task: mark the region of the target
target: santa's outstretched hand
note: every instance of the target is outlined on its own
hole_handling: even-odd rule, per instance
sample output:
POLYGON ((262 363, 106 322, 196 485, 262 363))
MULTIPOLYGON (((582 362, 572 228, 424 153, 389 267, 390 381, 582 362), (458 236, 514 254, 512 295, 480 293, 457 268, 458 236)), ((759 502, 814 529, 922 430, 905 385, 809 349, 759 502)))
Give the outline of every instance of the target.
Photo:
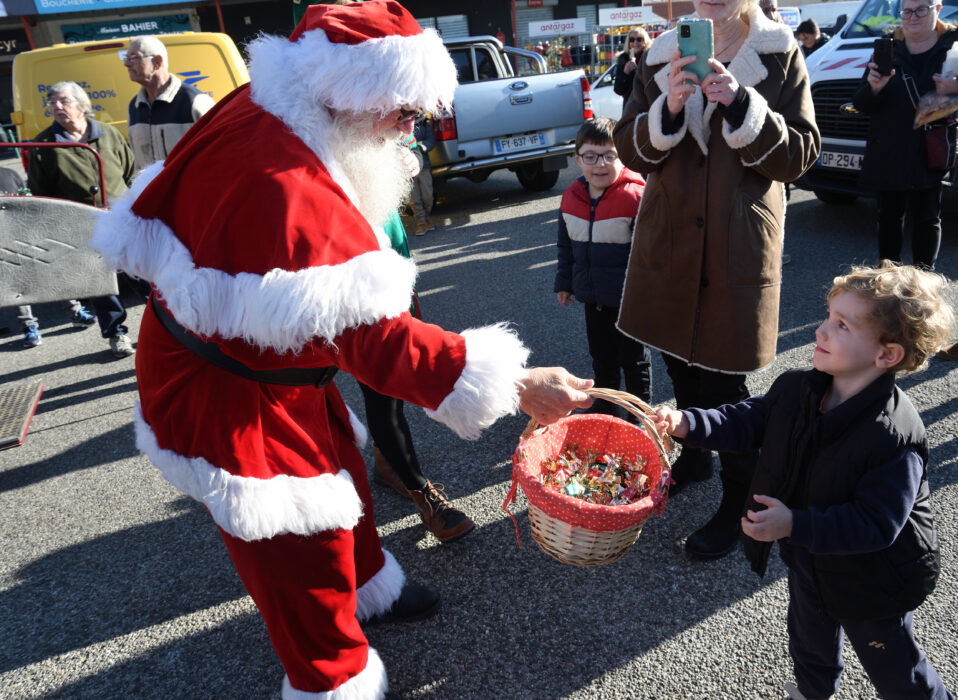
POLYGON ((567 415, 575 408, 588 408, 592 403, 592 398, 583 392, 595 383, 590 379, 583 379, 576 377, 561 367, 553 368, 532 368, 520 385, 519 392, 520 403, 519 408, 542 425, 548 425, 567 415))

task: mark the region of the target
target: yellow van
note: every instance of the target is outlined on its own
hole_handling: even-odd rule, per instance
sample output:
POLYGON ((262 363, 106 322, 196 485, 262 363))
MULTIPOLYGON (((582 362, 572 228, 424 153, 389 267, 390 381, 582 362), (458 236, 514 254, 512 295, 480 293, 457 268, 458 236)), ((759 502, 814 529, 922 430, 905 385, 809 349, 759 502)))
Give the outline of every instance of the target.
MULTIPOLYGON (((128 106, 140 86, 129 79, 123 60, 129 44, 135 37, 70 44, 60 44, 21 53, 15 57, 13 68, 13 88, 14 112, 10 115, 21 141, 29 141, 54 121, 46 99, 48 88, 59 81, 74 81, 84 88, 91 100, 96 120, 108 123, 126 133, 128 106)), ((218 100, 249 80, 247 68, 231 37, 220 33, 188 33, 159 35, 168 50, 170 70, 183 80, 218 100)))

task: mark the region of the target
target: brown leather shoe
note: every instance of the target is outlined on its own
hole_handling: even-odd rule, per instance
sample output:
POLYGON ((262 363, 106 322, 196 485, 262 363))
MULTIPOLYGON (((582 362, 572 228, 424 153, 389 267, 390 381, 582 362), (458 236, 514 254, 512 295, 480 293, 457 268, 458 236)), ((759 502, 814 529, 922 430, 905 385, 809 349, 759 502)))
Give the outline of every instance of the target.
POLYGON ((427 480, 425 488, 418 490, 411 490, 407 492, 421 512, 422 519, 427 528, 442 542, 450 542, 464 536, 474 529, 475 525, 473 521, 461 511, 450 504, 444 492, 444 487, 440 484, 435 485, 427 480))
POLYGON ((374 480, 381 484, 389 486, 406 498, 410 498, 409 490, 407 489, 379 449, 374 449, 375 465, 374 480))
POLYGON ((958 341, 949 345, 943 347, 937 352, 936 357, 941 360, 946 361, 958 361, 958 341))

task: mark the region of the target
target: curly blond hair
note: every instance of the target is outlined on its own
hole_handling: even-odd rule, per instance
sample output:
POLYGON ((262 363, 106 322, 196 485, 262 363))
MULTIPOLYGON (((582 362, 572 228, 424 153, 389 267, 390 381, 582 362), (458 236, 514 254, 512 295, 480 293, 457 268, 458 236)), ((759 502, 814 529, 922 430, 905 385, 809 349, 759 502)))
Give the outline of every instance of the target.
POLYGON ((853 292, 871 303, 872 308, 869 319, 878 333, 880 343, 899 343, 905 351, 901 362, 889 371, 897 373, 909 373, 925 368, 928 359, 948 340, 954 320, 954 313, 943 296, 949 281, 941 275, 920 269, 883 260, 879 267, 852 267, 848 273, 835 278, 827 297, 829 302, 840 292, 853 292))

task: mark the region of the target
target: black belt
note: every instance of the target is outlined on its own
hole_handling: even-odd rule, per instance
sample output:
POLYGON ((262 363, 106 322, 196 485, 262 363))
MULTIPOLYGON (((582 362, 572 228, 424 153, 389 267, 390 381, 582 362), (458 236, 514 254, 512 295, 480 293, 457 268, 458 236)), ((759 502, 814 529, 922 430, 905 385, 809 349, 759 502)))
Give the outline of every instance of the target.
POLYGON ((312 368, 286 368, 267 370, 256 370, 248 367, 234 358, 225 354, 216 343, 201 340, 180 325, 176 321, 162 305, 156 302, 155 296, 151 295, 150 300, 151 308, 164 328, 177 340, 188 349, 209 363, 246 379, 262 383, 287 386, 314 386, 318 388, 330 383, 338 370, 335 366, 312 368))

